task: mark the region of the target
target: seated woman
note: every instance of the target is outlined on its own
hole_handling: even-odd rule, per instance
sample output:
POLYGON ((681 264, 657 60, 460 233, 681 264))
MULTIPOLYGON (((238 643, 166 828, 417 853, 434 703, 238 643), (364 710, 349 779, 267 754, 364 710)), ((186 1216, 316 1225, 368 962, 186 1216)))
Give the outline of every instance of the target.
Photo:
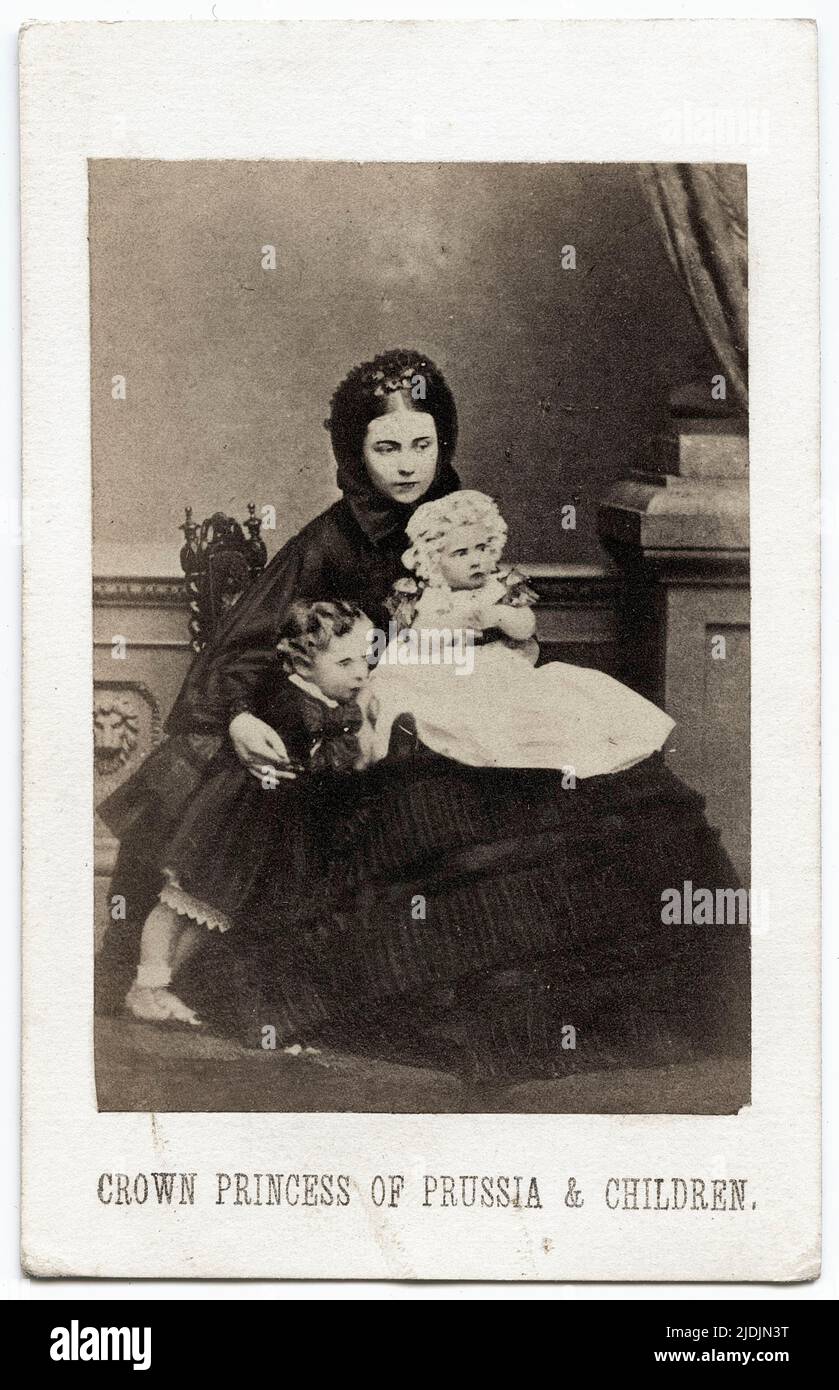
MULTIPOLYGON (((708 888, 737 886, 733 870, 704 817, 702 800, 669 771, 654 740, 626 755, 647 754, 631 766, 572 779, 557 767, 466 764, 415 737, 406 740, 396 727, 387 755, 345 786, 364 787, 341 818, 321 873, 296 907, 290 933, 286 905, 267 892, 249 905, 244 931, 206 933, 201 953, 182 965, 173 983, 180 999, 217 1027, 245 1032, 273 1024, 279 1039, 335 1040, 352 1050, 445 1067, 488 1079, 662 1063, 711 1054, 742 1052, 748 1047, 748 937, 746 929, 679 928, 662 923, 662 894, 688 880, 708 888), (576 1046, 569 1049, 566 1024, 574 1027, 576 1046)), ((235 754, 252 776, 294 775, 281 735, 257 714, 259 685, 274 659, 277 629, 295 598, 357 601, 378 628, 387 627, 386 595, 405 571, 406 528, 419 505, 457 490, 451 463, 457 429, 454 402, 439 369, 419 354, 395 352, 354 369, 335 394, 329 424, 344 497, 287 544, 241 601, 189 675, 169 721, 167 741, 102 809, 122 844, 112 891, 125 895, 130 921, 112 928, 100 974, 120 1007, 134 970, 144 915, 175 911, 159 899, 170 851, 207 766, 228 735, 235 754)), ((497 733, 492 719, 485 738, 490 752, 497 733)), ((494 718, 506 707, 499 692, 494 718)))

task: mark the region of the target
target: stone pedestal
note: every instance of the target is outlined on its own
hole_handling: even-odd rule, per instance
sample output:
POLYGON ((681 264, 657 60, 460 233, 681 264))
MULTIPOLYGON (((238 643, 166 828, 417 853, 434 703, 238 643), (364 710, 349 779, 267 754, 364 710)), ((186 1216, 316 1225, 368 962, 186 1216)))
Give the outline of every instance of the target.
POLYGON ((738 871, 747 881, 749 872, 750 776, 749 529, 745 434, 742 426, 715 415, 712 420, 681 417, 665 449, 653 455, 650 469, 636 472, 611 490, 599 509, 598 534, 624 577, 618 600, 619 677, 668 711, 678 724, 667 746, 667 757, 676 772, 706 797, 708 820, 718 828, 738 871), (662 455, 668 467, 683 466, 680 474, 660 470, 662 455))

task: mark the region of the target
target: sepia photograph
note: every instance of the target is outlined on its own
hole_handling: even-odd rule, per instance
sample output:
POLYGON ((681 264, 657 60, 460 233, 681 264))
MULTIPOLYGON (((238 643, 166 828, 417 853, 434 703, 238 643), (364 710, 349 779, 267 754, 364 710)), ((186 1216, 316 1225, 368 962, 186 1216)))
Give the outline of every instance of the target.
POLYGON ((750 939, 767 924, 768 906, 751 888, 748 296, 747 171, 743 163, 474 162, 96 158, 88 159, 93 645, 95 1083, 99 1111, 736 1115, 751 1100, 750 939))

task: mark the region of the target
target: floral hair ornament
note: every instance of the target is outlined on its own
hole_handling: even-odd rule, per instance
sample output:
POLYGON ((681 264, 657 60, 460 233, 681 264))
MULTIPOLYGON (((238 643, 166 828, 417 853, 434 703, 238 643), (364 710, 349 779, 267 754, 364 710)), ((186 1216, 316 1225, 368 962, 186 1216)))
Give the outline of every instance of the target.
POLYGON ((507 526, 494 500, 487 495, 475 490, 462 490, 418 506, 406 524, 406 533, 412 544, 402 556, 403 564, 427 584, 437 585, 441 583, 438 559, 453 532, 459 528, 468 526, 481 528, 496 563, 502 554, 507 536, 507 526))
POLYGON ((375 370, 369 375, 373 395, 379 397, 400 392, 410 393, 414 399, 424 399, 424 380, 423 373, 428 371, 428 363, 423 359, 418 359, 399 371, 394 371, 389 375, 382 369, 375 370))
POLYGON ((429 388, 436 384, 445 386, 438 368, 429 358, 412 350, 396 349, 378 356, 371 361, 363 363, 351 371, 336 391, 332 400, 332 414, 323 421, 324 427, 334 432, 337 418, 351 398, 357 406, 359 400, 365 398, 381 398, 398 393, 410 395, 413 400, 419 402, 426 400, 429 388))

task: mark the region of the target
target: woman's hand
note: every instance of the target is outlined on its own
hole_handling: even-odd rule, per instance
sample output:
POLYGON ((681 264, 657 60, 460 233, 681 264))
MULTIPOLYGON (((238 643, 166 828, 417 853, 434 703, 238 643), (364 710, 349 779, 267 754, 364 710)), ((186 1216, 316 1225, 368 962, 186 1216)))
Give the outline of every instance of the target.
POLYGON ((284 742, 272 727, 254 715, 242 711, 234 717, 230 723, 228 732, 236 754, 241 763, 257 780, 264 782, 269 777, 293 779, 295 775, 284 742))
POLYGON ((506 637, 516 641, 526 641, 533 637, 536 625, 535 615, 532 609, 526 606, 516 607, 503 604, 496 604, 493 610, 494 625, 500 629, 506 637))

